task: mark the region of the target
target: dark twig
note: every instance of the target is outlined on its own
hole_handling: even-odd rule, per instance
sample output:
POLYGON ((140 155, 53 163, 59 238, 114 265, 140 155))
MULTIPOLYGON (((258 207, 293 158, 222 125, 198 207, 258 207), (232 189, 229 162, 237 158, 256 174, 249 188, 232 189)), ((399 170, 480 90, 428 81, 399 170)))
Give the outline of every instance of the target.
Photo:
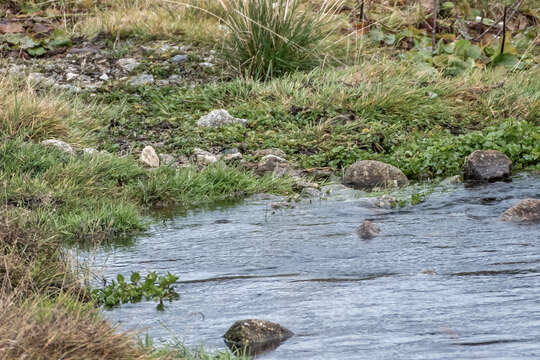
POLYGON ((364 20, 364 0, 357 0, 360 11, 360 15, 359 15, 361 24, 364 20))
POLYGON ((501 49, 500 54, 502 55, 504 52, 505 43, 506 39, 506 24, 507 18, 506 20, 507 10, 507 6, 504 7, 503 24, 503 32, 501 49))
MULTIPOLYGON (((504 16, 505 15, 503 15, 491 25, 481 34, 477 36, 474 40, 475 41, 479 41, 496 26, 503 20, 504 16)), ((523 2, 523 0, 517 0, 512 7, 513 7, 514 11, 513 13, 514 15, 516 10, 517 11, 523 2)), ((500 35, 500 32, 497 34, 500 35)))
POLYGON ((439 0, 433 0, 434 9, 432 10, 434 11, 433 18, 432 37, 432 52, 435 52, 436 44, 436 40, 437 24, 439 8, 439 0))

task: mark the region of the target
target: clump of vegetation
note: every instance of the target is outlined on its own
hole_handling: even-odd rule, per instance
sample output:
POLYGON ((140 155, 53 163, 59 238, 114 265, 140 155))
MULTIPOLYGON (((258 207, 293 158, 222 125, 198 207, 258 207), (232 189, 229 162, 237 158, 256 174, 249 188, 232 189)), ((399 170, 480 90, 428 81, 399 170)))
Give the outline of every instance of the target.
POLYGON ((0 359, 64 359, 68 360, 83 359, 114 359, 137 360, 150 359, 149 351, 141 347, 135 346, 133 334, 125 333, 120 333, 105 320, 90 306, 79 303, 68 296, 59 296, 53 301, 44 296, 30 296, 24 300, 20 300, 16 295, 0 295, 0 317, 3 321, 0 325, 0 359))
POLYGON ((276 2, 271 0, 227 0, 222 2, 226 10, 225 23, 229 31, 225 43, 226 55, 240 72, 257 79, 267 79, 300 70, 310 70, 322 62, 324 56, 321 50, 321 43, 328 34, 326 28, 331 20, 331 15, 340 6, 335 2, 331 3, 325 2, 316 14, 301 10, 299 0, 280 0, 276 2))
POLYGON ((159 277, 155 272, 150 272, 142 282, 139 272, 132 272, 130 278, 130 282, 126 282, 122 274, 117 274, 117 281, 113 281, 108 285, 102 288, 96 288, 91 291, 92 297, 98 304, 102 304, 109 308, 125 303, 133 303, 140 302, 143 298, 147 300, 158 300, 157 310, 164 311, 164 300, 173 300, 178 299, 179 295, 174 289, 173 285, 179 278, 171 273, 159 277))

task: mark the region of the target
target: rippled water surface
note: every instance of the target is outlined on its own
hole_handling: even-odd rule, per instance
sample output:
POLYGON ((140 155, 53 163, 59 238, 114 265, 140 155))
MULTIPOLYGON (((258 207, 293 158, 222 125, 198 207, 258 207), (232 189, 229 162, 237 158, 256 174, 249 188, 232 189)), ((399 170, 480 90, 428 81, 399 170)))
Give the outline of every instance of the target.
POLYGON ((458 185, 433 193, 424 204, 397 210, 380 209, 371 205, 371 201, 353 196, 351 191, 337 191, 326 200, 298 203, 295 208, 271 212, 269 200, 261 198, 214 210, 194 211, 154 227, 131 246, 100 250, 92 254, 94 268, 110 279, 118 273, 129 275, 131 271, 171 272, 180 276, 177 288, 181 299, 166 305, 166 312, 157 312, 152 302, 124 305, 105 314, 123 328, 143 330, 159 341, 177 337, 188 345, 224 348, 222 336, 237 319, 259 318, 278 322, 297 334, 275 350, 260 357, 269 359, 540 359, 540 224, 520 225, 498 221, 498 215, 523 198, 540 198, 540 175, 520 175, 511 183, 497 183, 471 188, 458 185), (369 241, 359 240, 354 229, 367 217, 381 226, 381 236, 369 241))

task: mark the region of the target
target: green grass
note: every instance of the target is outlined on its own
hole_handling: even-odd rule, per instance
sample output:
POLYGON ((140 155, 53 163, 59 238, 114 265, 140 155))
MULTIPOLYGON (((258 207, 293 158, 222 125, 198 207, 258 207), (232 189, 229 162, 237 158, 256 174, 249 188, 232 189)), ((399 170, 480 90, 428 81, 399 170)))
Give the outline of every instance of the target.
POLYGON ((330 22, 332 13, 339 4, 330 4, 324 3, 317 14, 304 11, 300 8, 301 0, 280 0, 276 2, 271 0, 228 0, 223 3, 226 8, 225 24, 229 30, 229 34, 225 39, 225 57, 231 60, 239 72, 257 79, 268 79, 299 70, 309 70, 321 63, 324 56, 320 50, 322 42, 328 34, 325 28, 330 22))
POLYGON ((0 183, 2 187, 0 203, 29 212, 28 216, 34 217, 36 222, 62 235, 64 239, 98 241, 142 230, 145 226, 141 219, 142 210, 156 207, 177 206, 188 208, 217 201, 238 199, 251 194, 262 192, 286 193, 291 191, 291 182, 284 179, 262 178, 219 164, 201 171, 191 168, 177 170, 167 167, 162 167, 154 171, 147 171, 131 158, 122 158, 112 155, 97 155, 71 156, 56 150, 29 143, 24 143, 14 140, 5 140, 0 145, 0 183))
MULTIPOLYGON (((399 167, 412 179, 459 174, 465 156, 476 149, 493 148, 503 151, 513 159, 516 169, 539 166, 538 118, 540 111, 540 83, 535 80, 539 73, 536 68, 510 75, 503 69, 473 71, 467 75, 450 77, 419 64, 387 58, 342 70, 298 73, 265 83, 240 79, 209 84, 190 89, 144 87, 134 90, 118 90, 101 97, 107 103, 125 102, 124 115, 112 131, 115 137, 132 139, 134 148, 140 148, 135 138, 142 136, 156 142, 161 141, 163 152, 190 155, 195 147, 218 150, 234 147, 243 148, 248 158, 258 149, 276 147, 285 151, 289 158, 305 168, 330 166, 337 172, 359 159, 375 159, 389 162, 399 167), (248 119, 248 127, 230 126, 219 129, 199 128, 196 124, 199 117, 216 108, 227 108, 234 116, 248 119), (178 127, 167 131, 143 131, 164 120, 169 121, 178 127)), ((109 149, 114 150, 117 145, 109 141, 109 149)))

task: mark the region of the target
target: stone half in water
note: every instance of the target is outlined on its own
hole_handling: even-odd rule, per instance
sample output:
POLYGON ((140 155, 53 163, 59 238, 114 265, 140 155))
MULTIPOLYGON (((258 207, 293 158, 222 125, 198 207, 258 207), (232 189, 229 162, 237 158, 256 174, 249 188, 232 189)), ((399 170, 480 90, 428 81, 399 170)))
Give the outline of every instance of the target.
POLYGON ((504 221, 521 222, 540 222, 540 199, 525 199, 508 209, 501 215, 500 219, 504 221))
POLYGON ((274 350, 283 342, 295 334, 279 324, 264 320, 250 319, 236 321, 224 336, 225 344, 236 354, 255 355, 274 350))
POLYGON ((357 229, 357 234, 363 239, 371 239, 379 235, 380 231, 380 227, 376 224, 368 220, 365 220, 357 229))
POLYGON ((504 154, 495 150, 476 150, 466 158, 464 168, 464 180, 470 183, 481 182, 511 181, 512 169, 512 161, 504 154))

